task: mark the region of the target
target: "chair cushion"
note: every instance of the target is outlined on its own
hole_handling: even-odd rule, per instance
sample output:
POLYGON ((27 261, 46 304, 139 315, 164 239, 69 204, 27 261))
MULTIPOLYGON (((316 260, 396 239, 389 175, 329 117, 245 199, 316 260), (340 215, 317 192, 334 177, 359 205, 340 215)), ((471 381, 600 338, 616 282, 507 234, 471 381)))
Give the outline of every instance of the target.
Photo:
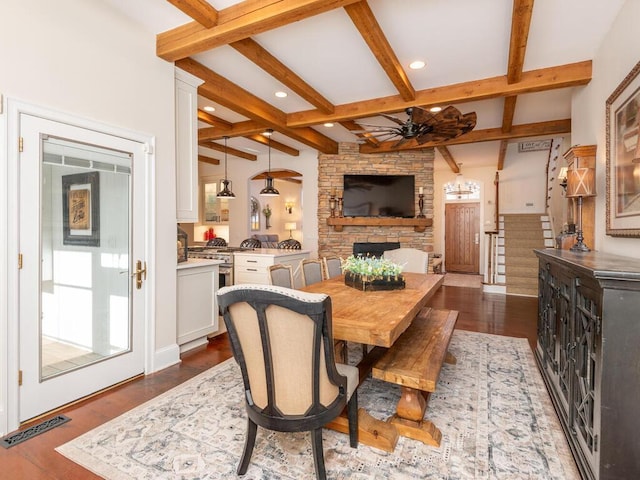
POLYGON ((357 367, 340 363, 336 363, 336 368, 341 375, 347 377, 347 400, 350 399, 353 393, 357 389, 359 382, 359 371, 357 367))

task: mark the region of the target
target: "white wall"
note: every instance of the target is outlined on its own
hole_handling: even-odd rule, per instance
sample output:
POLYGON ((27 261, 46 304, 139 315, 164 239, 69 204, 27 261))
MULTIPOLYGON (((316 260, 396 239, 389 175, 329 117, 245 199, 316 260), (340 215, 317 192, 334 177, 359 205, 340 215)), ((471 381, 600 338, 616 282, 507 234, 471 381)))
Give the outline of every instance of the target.
POLYGON ((596 161, 596 212, 595 241, 597 250, 636 258, 640 257, 640 239, 606 236, 606 128, 605 105, 608 98, 640 59, 640 44, 637 33, 637 25, 640 18, 640 0, 627 0, 623 6, 611 29, 597 52, 593 62, 593 79, 590 84, 578 90, 573 99, 572 106, 572 137, 575 144, 588 145, 597 144, 596 161))
MULTIPOLYGON (((155 37, 101 2, 69 0, 2 0, 0 11, 3 22, 0 32, 0 93, 6 98, 10 98, 117 127, 155 136, 156 144, 154 172, 159 192, 156 205, 156 264, 148 267, 154 274, 157 299, 155 307, 156 352, 171 347, 176 343, 175 204, 173 66, 155 56, 155 37)), ((0 417, 5 406, 7 313, 6 304, 7 255, 16 253, 3 251, 0 267, 0 299, 3 306, 0 315, 0 417)), ((0 170, 0 208, 4 231, 8 216, 17 206, 7 204, 7 153, 4 149, 0 154, 3 166, 0 170)))
MULTIPOLYGON (((268 155, 259 155, 256 162, 239 159, 228 160, 228 175, 233 184, 233 190, 237 198, 230 203, 230 218, 229 227, 230 245, 235 246, 253 233, 279 234, 281 239, 288 238, 289 232, 283 230, 284 222, 295 221, 304 225, 303 232, 294 232, 294 237, 301 242, 304 249, 311 250, 312 257, 317 255, 318 241, 318 219, 316 214, 318 206, 318 170, 317 151, 301 151, 300 156, 294 157, 272 150, 271 155, 271 169, 290 169, 303 174, 302 199, 296 202, 292 215, 285 213, 284 202, 288 196, 286 187, 282 189, 280 197, 267 199, 258 197, 262 209, 268 202, 273 212, 270 222, 273 226, 269 231, 264 229, 264 215, 261 215, 261 232, 249 232, 249 216, 250 178, 268 169, 268 155)), ((200 163, 200 175, 224 175, 224 165, 214 166, 200 163)), ((277 187, 279 190, 284 182, 278 182, 277 187)))

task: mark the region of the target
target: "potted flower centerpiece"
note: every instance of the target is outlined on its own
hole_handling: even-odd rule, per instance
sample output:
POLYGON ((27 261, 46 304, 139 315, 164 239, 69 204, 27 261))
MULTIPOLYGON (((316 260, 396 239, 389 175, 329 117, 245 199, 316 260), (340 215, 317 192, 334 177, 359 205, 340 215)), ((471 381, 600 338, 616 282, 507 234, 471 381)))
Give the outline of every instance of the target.
POLYGON ((403 266, 384 258, 356 256, 351 255, 347 259, 342 261, 342 270, 345 275, 345 284, 352 287, 365 291, 405 289, 405 280, 401 274, 403 266))

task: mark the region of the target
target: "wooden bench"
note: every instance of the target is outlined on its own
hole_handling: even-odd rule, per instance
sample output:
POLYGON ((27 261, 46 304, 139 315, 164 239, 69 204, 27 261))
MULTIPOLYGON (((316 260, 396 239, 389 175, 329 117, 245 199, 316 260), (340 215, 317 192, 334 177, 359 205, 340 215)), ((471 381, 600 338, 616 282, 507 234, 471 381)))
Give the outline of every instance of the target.
POLYGON ((443 362, 455 364, 456 358, 447 351, 458 315, 457 311, 432 309, 427 307, 422 309, 409 327, 375 364, 372 369, 372 377, 400 385, 402 389, 402 395, 396 407, 396 414, 387 421, 395 425, 399 434, 435 446, 440 446, 441 432, 432 422, 424 419, 430 393, 435 391, 443 362))

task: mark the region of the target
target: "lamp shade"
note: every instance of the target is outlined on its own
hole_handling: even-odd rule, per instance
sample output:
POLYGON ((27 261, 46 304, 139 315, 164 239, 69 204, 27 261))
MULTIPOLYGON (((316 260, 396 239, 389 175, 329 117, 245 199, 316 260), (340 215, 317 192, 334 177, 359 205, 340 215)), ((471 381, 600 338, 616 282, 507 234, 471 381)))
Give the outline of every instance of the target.
POLYGON ((576 168, 572 169, 569 169, 567 176, 567 184, 566 197, 587 197, 596 196, 595 187, 595 169, 591 168, 576 168))
POLYGON ((297 228, 297 226, 295 222, 286 222, 284 226, 285 230, 296 230, 297 228))

